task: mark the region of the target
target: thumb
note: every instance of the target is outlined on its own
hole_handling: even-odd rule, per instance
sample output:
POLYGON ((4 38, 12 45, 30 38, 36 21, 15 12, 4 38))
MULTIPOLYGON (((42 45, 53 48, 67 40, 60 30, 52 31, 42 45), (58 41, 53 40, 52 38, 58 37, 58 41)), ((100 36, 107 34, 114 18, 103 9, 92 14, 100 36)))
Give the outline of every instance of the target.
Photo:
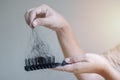
POLYGON ((84 54, 83 55, 75 56, 70 58, 70 62, 72 63, 83 62, 88 62, 87 56, 84 54))
POLYGON ((50 24, 49 20, 45 18, 38 18, 33 21, 33 25, 34 27, 39 26, 49 26, 50 24))

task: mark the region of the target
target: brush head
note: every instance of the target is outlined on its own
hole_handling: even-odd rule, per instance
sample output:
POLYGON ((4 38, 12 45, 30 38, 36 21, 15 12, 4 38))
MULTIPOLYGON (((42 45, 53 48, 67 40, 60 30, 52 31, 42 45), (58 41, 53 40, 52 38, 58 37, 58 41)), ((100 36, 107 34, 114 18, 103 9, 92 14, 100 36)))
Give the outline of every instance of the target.
POLYGON ((24 69, 27 71, 37 70, 42 69, 54 68, 58 66, 61 66, 61 63, 59 63, 55 62, 55 57, 53 56, 48 56, 44 57, 38 57, 25 59, 25 64, 24 69))

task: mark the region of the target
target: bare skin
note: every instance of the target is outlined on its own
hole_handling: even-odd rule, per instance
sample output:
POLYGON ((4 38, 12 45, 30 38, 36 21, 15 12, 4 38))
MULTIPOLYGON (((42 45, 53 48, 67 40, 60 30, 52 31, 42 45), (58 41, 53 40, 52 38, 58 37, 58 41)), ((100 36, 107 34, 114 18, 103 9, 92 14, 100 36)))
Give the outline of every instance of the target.
POLYGON ((44 26, 50 29, 51 29, 56 32, 58 38, 62 49, 65 57, 66 62, 71 63, 70 65, 62 66, 55 68, 55 70, 70 72, 74 74, 78 79, 79 80, 98 80, 96 77, 98 76, 92 76, 93 73, 96 74, 100 75, 104 78, 99 78, 99 80, 116 80, 120 80, 119 74, 109 63, 107 59, 100 55, 89 53, 84 53, 84 52, 80 47, 78 44, 76 39, 75 38, 71 28, 67 21, 59 14, 53 10, 53 9, 46 5, 41 5, 40 7, 34 8, 33 8, 29 10, 25 13, 25 19, 27 24, 32 28, 36 27, 37 26, 44 26))

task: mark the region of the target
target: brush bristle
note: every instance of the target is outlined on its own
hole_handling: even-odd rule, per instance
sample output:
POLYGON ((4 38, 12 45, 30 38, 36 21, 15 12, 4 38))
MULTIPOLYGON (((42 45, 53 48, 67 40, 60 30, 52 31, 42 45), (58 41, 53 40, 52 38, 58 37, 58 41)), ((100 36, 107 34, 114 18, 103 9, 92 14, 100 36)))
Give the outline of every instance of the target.
POLYGON ((40 57, 32 58, 25 59, 25 67, 24 67, 26 71, 38 70, 41 69, 54 68, 61 65, 61 63, 56 63, 55 61, 55 57, 53 56, 48 56, 44 57, 40 57))

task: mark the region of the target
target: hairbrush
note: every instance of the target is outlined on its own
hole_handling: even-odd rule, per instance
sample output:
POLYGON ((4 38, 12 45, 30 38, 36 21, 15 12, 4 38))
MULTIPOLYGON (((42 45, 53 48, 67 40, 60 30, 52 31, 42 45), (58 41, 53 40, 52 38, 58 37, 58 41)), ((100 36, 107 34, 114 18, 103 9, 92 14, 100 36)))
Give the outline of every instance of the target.
POLYGON ((54 56, 50 56, 40 57, 42 56, 38 57, 25 59, 25 64, 24 68, 26 71, 30 71, 42 69, 54 68, 58 66, 63 66, 68 64, 70 63, 66 63, 63 59, 63 62, 62 63, 56 62, 55 61, 55 57, 54 56))
POLYGON ((30 38, 30 43, 28 49, 27 49, 29 54, 25 60, 25 64, 24 68, 26 71, 30 71, 42 69, 54 68, 58 66, 63 66, 67 64, 69 63, 66 63, 63 59, 63 62, 58 62, 55 60, 55 56, 54 56, 51 54, 49 53, 51 53, 49 45, 43 40, 42 41, 42 36, 39 36, 38 31, 37 33, 37 29, 32 29, 32 32, 30 38))

